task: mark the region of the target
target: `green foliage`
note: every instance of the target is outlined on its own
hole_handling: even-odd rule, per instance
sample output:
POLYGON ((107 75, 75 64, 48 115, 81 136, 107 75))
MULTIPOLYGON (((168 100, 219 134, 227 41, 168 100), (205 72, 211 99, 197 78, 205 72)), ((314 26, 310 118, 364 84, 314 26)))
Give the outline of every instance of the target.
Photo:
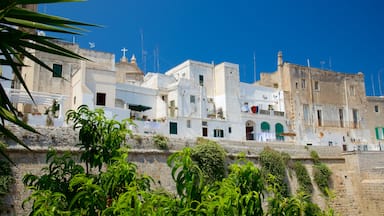
POLYGON ((15 182, 10 165, 10 164, 8 161, 0 160, 0 196, 3 195, 7 194, 9 192, 12 185, 15 182))
POLYGON ((287 177, 286 175, 286 171, 285 160, 287 158, 286 154, 285 156, 278 152, 268 147, 266 147, 260 154, 260 162, 262 169, 264 173, 264 177, 267 178, 268 175, 271 174, 276 177, 275 181, 277 181, 277 182, 280 187, 278 188, 282 191, 278 191, 284 196, 288 196, 289 194, 288 185, 286 181, 287 177))
MULTIPOLYGON (((206 140, 200 140, 201 143, 194 148, 186 148, 173 154, 168 158, 167 162, 171 169, 171 176, 175 182, 177 196, 163 190, 152 190, 150 186, 155 184, 151 177, 139 174, 136 165, 128 161, 128 150, 116 144, 122 142, 122 136, 116 136, 114 141, 106 138, 94 137, 111 130, 96 127, 110 127, 103 121, 109 121, 100 116, 100 111, 92 111, 86 110, 87 114, 82 115, 74 128, 90 130, 90 126, 94 126, 96 132, 87 135, 89 139, 94 140, 101 145, 105 142, 113 142, 112 148, 113 156, 108 160, 101 160, 104 169, 89 174, 67 154, 59 155, 51 150, 47 155, 48 166, 42 169, 42 175, 38 176, 29 174, 24 177, 24 182, 33 193, 24 202, 32 202, 32 210, 30 215, 103 215, 107 216, 122 215, 248 215, 307 215, 325 215, 316 205, 312 204, 304 193, 289 197, 281 194, 284 190, 281 184, 281 177, 276 177, 271 174, 265 175, 253 163, 241 158, 229 166, 227 178, 222 173, 220 177, 214 180, 204 172, 222 172, 225 155, 224 150, 214 142, 206 140), (264 191, 268 191, 268 210, 264 211, 264 191), (92 116, 91 120, 99 117, 102 122, 83 120, 88 115, 92 116), (268 177, 267 181, 263 177, 268 177)), ((264 165, 269 164, 268 169, 278 174, 282 173, 284 163, 290 160, 287 155, 277 153, 268 148, 262 158, 264 165), (276 161, 280 162, 279 167, 274 166, 276 161)), ((103 152, 95 152, 94 157, 102 157, 103 152)), ((87 164, 92 157, 81 157, 87 164)), ((72 115, 78 115, 75 111, 72 115)), ((86 150, 82 154, 87 154, 86 150)))
MULTIPOLYGON (((1 1, 0 6, 0 65, 8 66, 12 68, 14 74, 17 80, 26 91, 31 98, 32 97, 21 73, 21 68, 26 66, 23 62, 23 58, 27 58, 53 73, 53 69, 41 60, 33 55, 33 50, 54 54, 61 56, 78 59, 86 59, 69 50, 55 44, 53 40, 58 38, 35 34, 36 30, 41 30, 47 32, 56 32, 70 34, 78 34, 84 31, 78 27, 91 25, 74 21, 68 19, 30 11, 19 6, 21 5, 66 2, 75 2, 76 0, 10 0, 8 1, 1 1)), ((28 146, 21 140, 9 129, 5 125, 6 122, 11 122, 29 131, 37 133, 37 131, 17 117, 17 110, 8 96, 2 84, 0 82, 0 133, 30 150, 28 146)), ((10 161, 10 160, 2 149, 0 149, 0 154, 10 161)), ((0 76, 0 80, 7 80, 7 78, 0 76)))
MULTIPOLYGON (((78 174, 84 173, 84 168, 73 160, 70 153, 65 153, 59 156, 55 150, 50 150, 47 154, 46 162, 49 163, 49 166, 42 169, 43 174, 41 176, 30 174, 26 174, 23 178, 23 183, 27 186, 32 190, 35 191, 39 190, 44 191, 50 191, 63 194, 67 199, 71 199, 75 194, 68 189, 71 179, 78 174)), ((53 194, 46 194, 47 196, 53 194)))
POLYGON ((332 174, 331 170, 323 163, 319 163, 321 164, 314 165, 313 170, 314 181, 315 181, 317 185, 321 192, 325 195, 327 195, 327 191, 330 187, 330 178, 332 174))
POLYGON ((311 184, 311 179, 308 172, 306 168, 301 162, 298 161, 294 163, 294 168, 297 178, 298 182, 300 186, 299 191, 301 191, 309 195, 312 193, 313 189, 312 182, 311 184))
POLYGON ((79 137, 80 143, 78 144, 84 152, 81 156, 81 160, 86 163, 86 170, 88 174, 91 169, 96 167, 100 170, 104 162, 108 165, 113 157, 118 156, 118 152, 117 152, 121 145, 125 146, 127 135, 131 135, 131 131, 127 128, 131 121, 127 119, 120 122, 113 119, 107 119, 104 115, 104 111, 101 109, 96 109, 95 111, 91 111, 86 105, 82 105, 76 110, 78 111, 72 110, 67 111, 67 122, 71 121, 74 123, 73 128, 75 129, 79 129, 79 137))
POLYGON ((214 141, 206 139, 199 139, 197 145, 191 149, 191 156, 203 173, 206 182, 211 183, 215 181, 219 181, 225 177, 226 169, 225 163, 226 153, 224 149, 218 144, 214 141))
POLYGON ((181 200, 182 205, 188 208, 196 207, 197 202, 200 202, 201 194, 204 185, 203 174, 197 163, 192 160, 191 155, 191 148, 184 148, 183 151, 175 153, 170 156, 167 161, 168 164, 172 169, 171 175, 176 184, 176 190, 181 200))
POLYGON ((328 166, 320 161, 320 157, 316 151, 311 151, 311 156, 313 160, 314 165, 313 168, 313 174, 314 180, 320 191, 326 196, 328 196, 328 189, 330 188, 332 171, 328 168, 328 166))
POLYGON ((162 150, 168 150, 168 138, 162 135, 158 134, 157 134, 153 136, 153 140, 156 147, 162 150))
POLYGON ((320 164, 321 162, 320 163, 320 158, 317 152, 313 150, 310 152, 310 155, 312 159, 314 164, 320 164))

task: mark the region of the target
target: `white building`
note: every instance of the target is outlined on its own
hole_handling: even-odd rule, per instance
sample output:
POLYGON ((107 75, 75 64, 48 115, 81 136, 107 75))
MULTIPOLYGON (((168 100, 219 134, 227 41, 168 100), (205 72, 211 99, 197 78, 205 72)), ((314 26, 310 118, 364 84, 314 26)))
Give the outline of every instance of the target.
MULTIPOLYGON (((123 56, 119 62, 115 64, 115 58, 113 54, 78 48, 77 44, 60 44, 91 60, 92 61, 75 60, 44 53, 35 52, 36 56, 48 65, 52 65, 55 74, 29 61, 25 63, 31 67, 23 68, 23 74, 26 78, 27 84, 37 99, 40 94, 51 95, 60 105, 60 114, 84 104, 88 105, 91 109, 98 108, 103 108, 108 117, 119 119, 132 118, 137 125, 136 132, 143 133, 158 133, 169 136, 184 137, 202 137, 233 140, 283 141, 287 126, 285 118, 284 93, 279 89, 240 82, 238 65, 225 62, 217 65, 188 60, 164 73, 149 73, 145 75, 137 66, 134 55, 129 62, 125 55, 127 50, 123 49, 123 56)), ((11 96, 18 105, 19 110, 27 115, 35 113, 43 113, 47 106, 47 100, 42 104, 35 105, 25 100, 17 100, 19 92, 15 91, 11 96)), ((65 118, 62 114, 58 118, 65 118)))

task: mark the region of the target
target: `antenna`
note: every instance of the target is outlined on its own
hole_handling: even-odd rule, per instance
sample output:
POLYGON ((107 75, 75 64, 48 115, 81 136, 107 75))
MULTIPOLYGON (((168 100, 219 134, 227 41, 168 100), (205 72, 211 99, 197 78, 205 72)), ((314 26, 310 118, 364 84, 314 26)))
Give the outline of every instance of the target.
POLYGON ((330 56, 329 59, 329 70, 332 70, 332 60, 330 56))
POLYGON ((379 90, 380 96, 384 95, 382 94, 381 81, 380 74, 382 70, 379 70, 378 74, 378 78, 379 90))
POLYGON ((257 77, 256 72, 256 61, 255 52, 253 52, 253 64, 254 68, 253 66, 254 72, 254 82, 256 82, 256 75, 257 77))
POLYGON ((144 75, 146 72, 146 54, 147 54, 145 50, 144 49, 144 40, 143 31, 144 30, 140 29, 141 46, 141 54, 142 59, 140 60, 142 60, 144 75))
POLYGON ((324 67, 325 61, 320 61, 321 69, 322 70, 324 70, 324 67))
POLYGON ((373 96, 375 96, 375 92, 374 83, 373 74, 371 74, 371 82, 373 94, 373 96))

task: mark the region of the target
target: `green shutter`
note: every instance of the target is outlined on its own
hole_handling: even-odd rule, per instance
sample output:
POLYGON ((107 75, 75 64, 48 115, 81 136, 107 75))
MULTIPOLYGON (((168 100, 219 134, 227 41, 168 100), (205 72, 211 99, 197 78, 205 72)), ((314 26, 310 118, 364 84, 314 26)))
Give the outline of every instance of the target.
POLYGON ((177 123, 175 122, 170 122, 170 134, 177 134, 177 123))
POLYGON ((375 128, 376 135, 376 139, 379 140, 379 128, 375 128))
POLYGON ((275 127, 276 139, 279 140, 284 140, 284 136, 280 135, 284 132, 284 128, 282 124, 278 123, 275 125, 275 127))
POLYGON ((262 132, 269 132, 270 130, 270 126, 268 122, 262 122, 261 124, 261 128, 262 132))

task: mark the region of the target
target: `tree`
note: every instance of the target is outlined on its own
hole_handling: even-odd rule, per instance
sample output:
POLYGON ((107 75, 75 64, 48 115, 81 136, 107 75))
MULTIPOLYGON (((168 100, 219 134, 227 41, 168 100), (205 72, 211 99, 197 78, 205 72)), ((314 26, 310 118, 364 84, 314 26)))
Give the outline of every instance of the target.
MULTIPOLYGON (((94 26, 85 23, 74 21, 64 18, 40 13, 28 10, 22 7, 25 5, 32 4, 54 3, 63 2, 76 2, 80 0, 5 0, 0 2, 0 66, 7 66, 12 68, 14 75, 32 99, 33 100, 32 96, 21 74, 21 67, 28 66, 23 64, 23 59, 28 58, 45 68, 53 72, 52 68, 36 57, 32 54, 31 49, 44 52, 72 58, 87 60, 79 55, 69 50, 55 44, 53 40, 59 39, 58 38, 35 34, 37 30, 48 32, 52 32, 70 34, 80 34, 83 30, 77 26, 94 26)), ((37 131, 27 124, 20 120, 17 116, 17 110, 13 105, 8 96, 2 84, 0 84, 0 134, 16 142, 29 149, 12 131, 5 126, 5 122, 10 122, 29 131, 37 133, 37 131)), ((10 161, 4 151, 5 146, 4 143, 0 149, 0 153, 10 161)), ((0 80, 7 80, 7 79, 0 74, 0 80)))

